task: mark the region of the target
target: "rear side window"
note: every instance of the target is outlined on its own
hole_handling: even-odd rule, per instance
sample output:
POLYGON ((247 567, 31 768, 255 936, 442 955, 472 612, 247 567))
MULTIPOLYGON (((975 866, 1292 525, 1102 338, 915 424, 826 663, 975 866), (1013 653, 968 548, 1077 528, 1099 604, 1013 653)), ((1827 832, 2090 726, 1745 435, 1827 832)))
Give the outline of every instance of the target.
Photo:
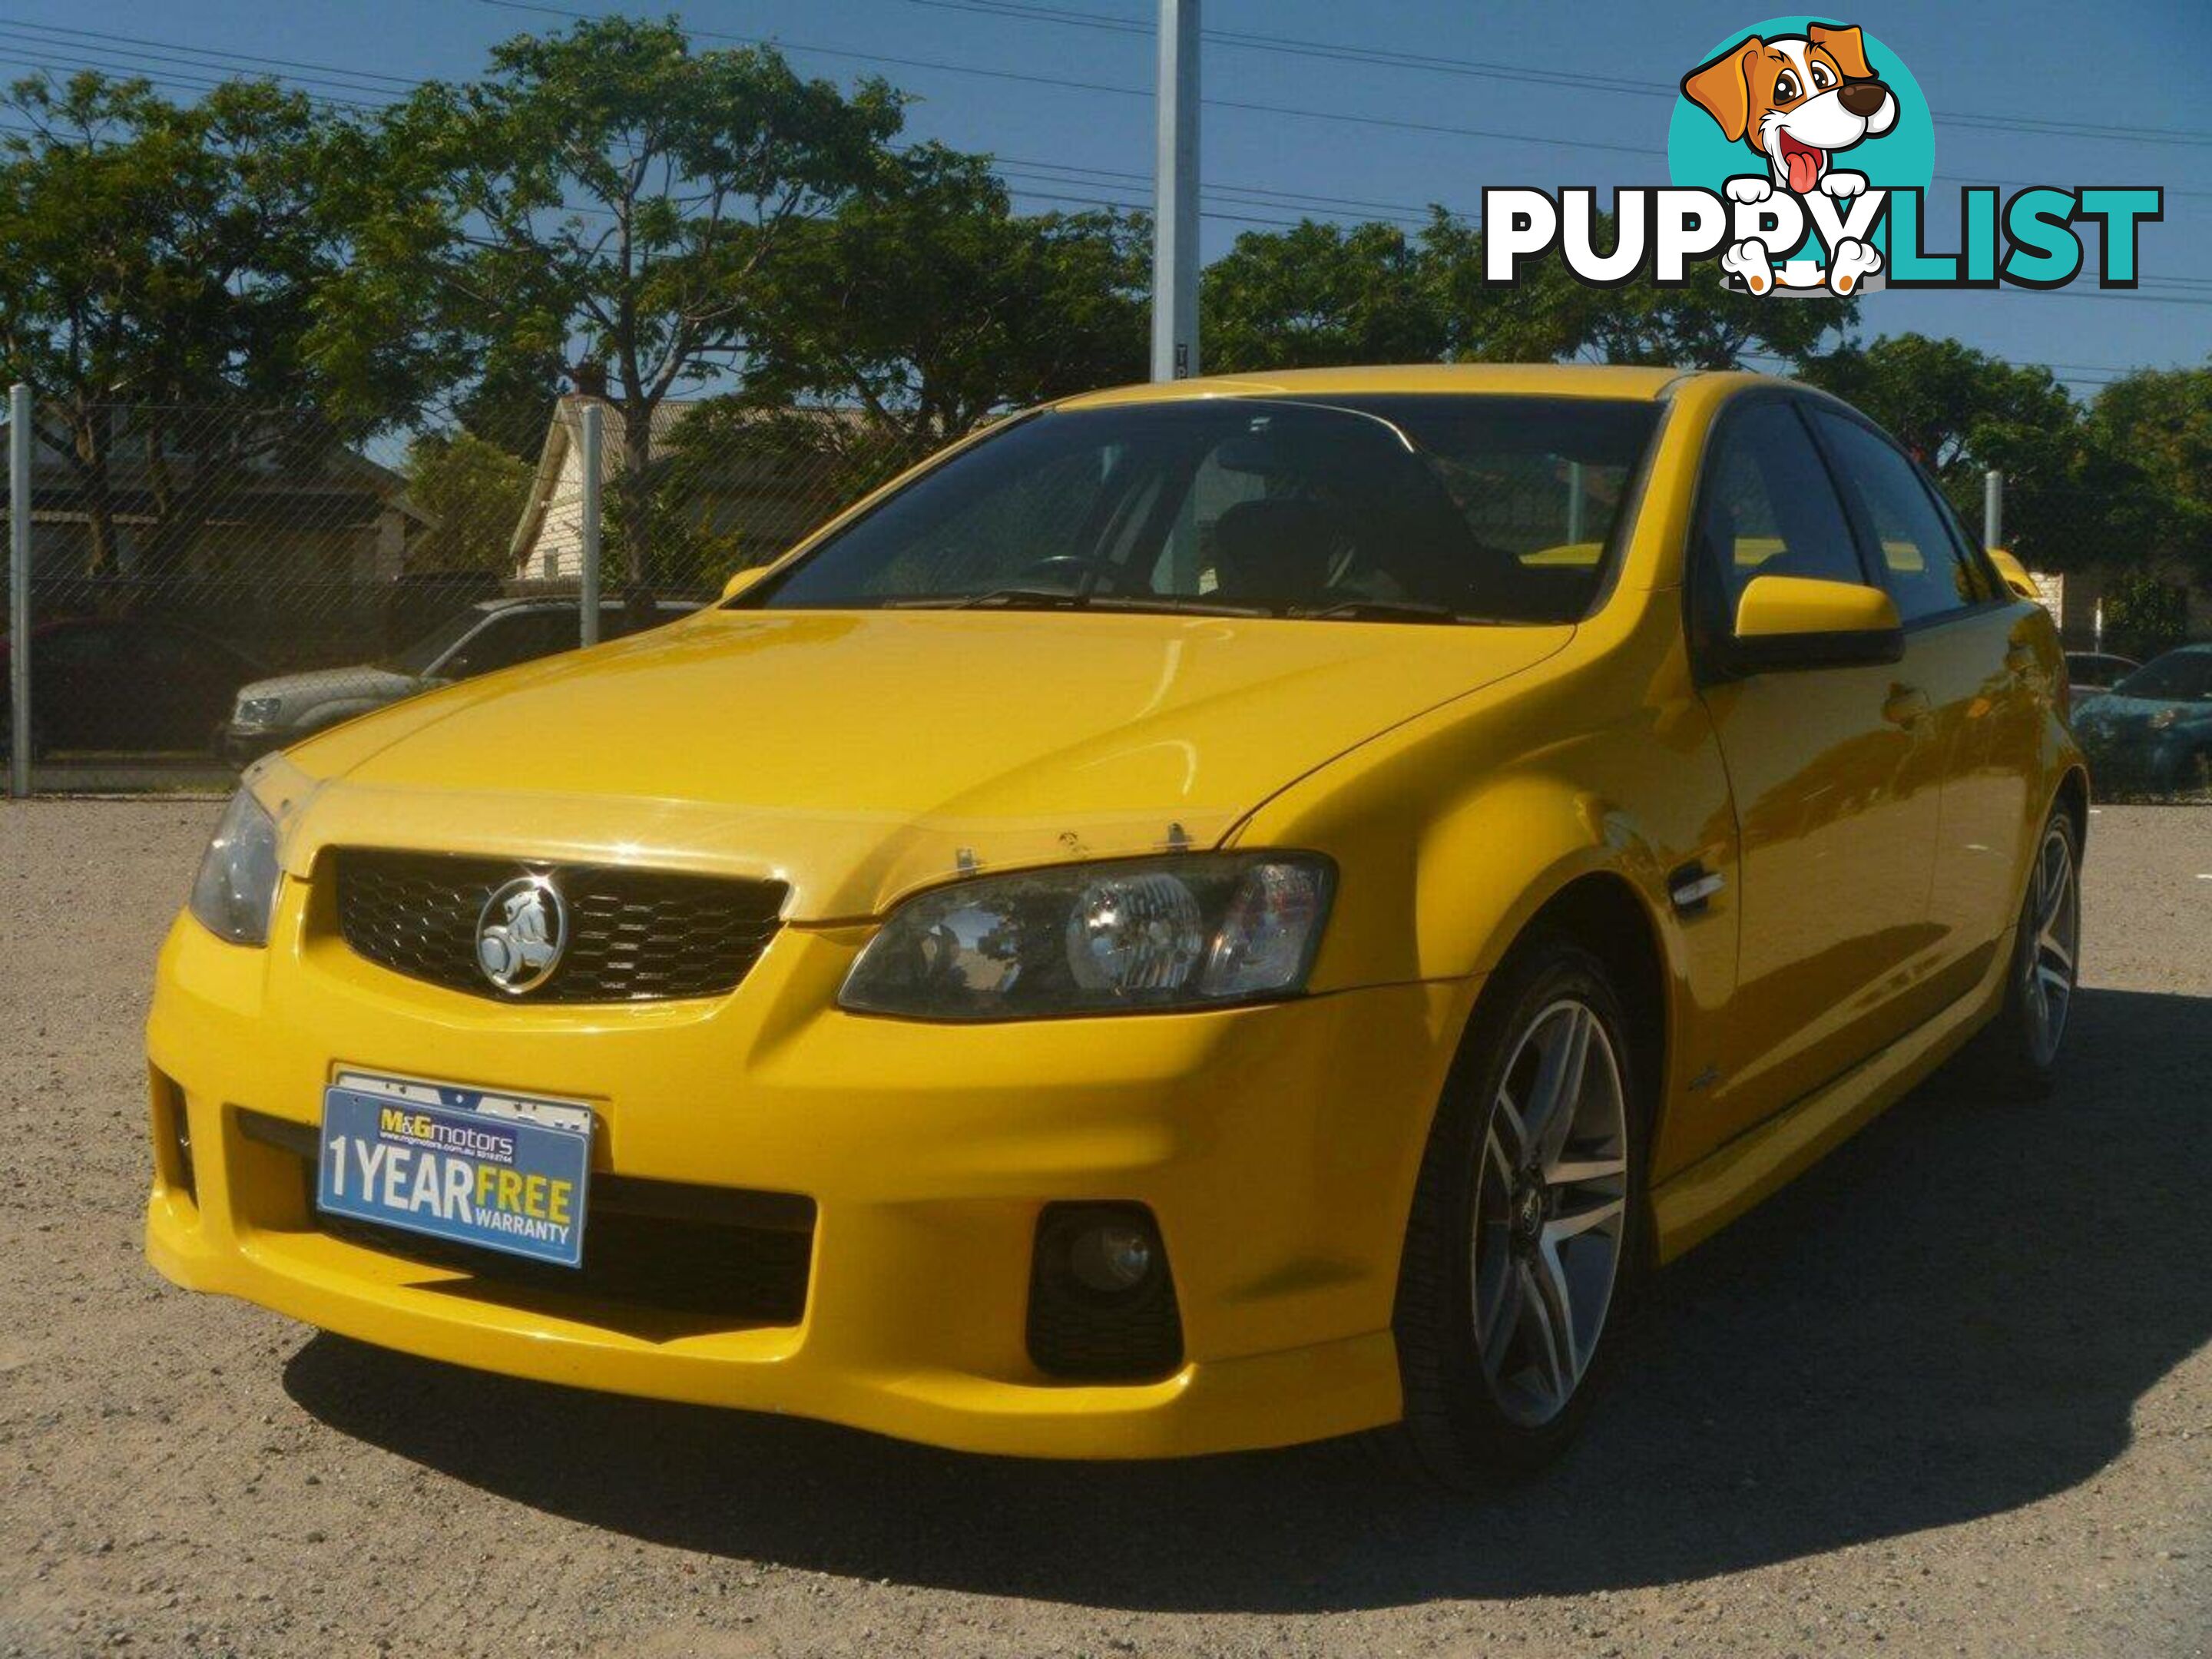
POLYGON ((1950 532, 1916 467, 1901 452, 1858 422, 1818 410, 1813 415, 1837 459, 1838 471, 1863 509, 1902 619, 1906 623, 1966 608, 1992 597, 1983 573, 1950 532))
POLYGON ((1784 575, 1856 583, 1867 581, 1843 508, 1825 466, 1795 409, 1780 401, 1764 401, 1741 407, 1728 418, 1709 459, 1700 503, 1697 597, 1698 630, 1706 640, 1723 638, 1730 631, 1741 593, 1756 575, 1784 575))

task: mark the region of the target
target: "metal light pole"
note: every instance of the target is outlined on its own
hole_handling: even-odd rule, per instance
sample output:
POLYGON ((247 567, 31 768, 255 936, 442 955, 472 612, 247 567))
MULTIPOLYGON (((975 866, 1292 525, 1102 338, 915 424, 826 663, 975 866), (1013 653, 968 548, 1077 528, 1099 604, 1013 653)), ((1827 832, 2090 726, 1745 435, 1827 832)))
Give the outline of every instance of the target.
POLYGON ((17 382, 9 394, 9 619, 13 645, 9 658, 11 720, 9 794, 18 798, 29 794, 32 704, 31 659, 32 460, 33 457, 32 397, 29 386, 17 382))
POLYGON ((2003 494, 2004 475, 2000 470, 1990 469, 1984 474, 1984 544, 1986 550, 1996 550, 2003 547, 2003 494))
POLYGON ((601 600, 603 520, 604 407, 595 398, 584 403, 580 419, 581 483, 579 613, 580 645, 586 647, 598 644, 601 636, 601 600))
POLYGON ((1152 380, 1164 382, 1199 373, 1199 72, 1200 0, 1160 0, 1159 17, 1152 380))

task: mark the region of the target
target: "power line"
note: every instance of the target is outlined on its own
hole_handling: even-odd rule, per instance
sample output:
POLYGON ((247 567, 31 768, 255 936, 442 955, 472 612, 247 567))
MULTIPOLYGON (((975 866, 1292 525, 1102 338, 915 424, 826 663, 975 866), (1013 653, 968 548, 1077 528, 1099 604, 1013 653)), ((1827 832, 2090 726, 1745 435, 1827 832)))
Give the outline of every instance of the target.
MULTIPOLYGON (((1654 155, 1660 153, 1650 148, 1587 140, 1540 138, 1529 135, 1490 133, 1476 129, 1400 121, 1390 118, 1302 110, 1285 106, 1244 103, 1234 100, 1206 100, 1228 107, 1462 135, 1654 155)), ((781 42, 784 50, 852 58, 912 68, 934 69, 1150 98, 1150 94, 1139 88, 1069 81, 1018 72, 804 46, 781 42)), ((1425 223, 1425 211, 1407 204, 1348 202, 1346 198, 1333 198, 1265 191, 1255 186, 1222 185, 1213 189, 1273 198, 1249 204, 1267 206, 1278 203, 1295 208, 1306 203, 1320 206, 1354 205, 1389 210, 1406 216, 1401 225, 1425 223)), ((1103 191, 1097 196, 1021 189, 1009 193, 1030 199, 1073 202, 1111 207, 1126 211, 1143 211, 1150 204, 1109 198, 1103 191)), ((218 60, 233 55, 250 62, 285 62, 318 70, 331 68, 295 60, 264 59, 251 54, 229 54, 137 37, 109 34, 100 37, 111 40, 131 40, 166 52, 189 51, 218 60)), ((2167 279, 2152 278, 2153 291, 2092 293, 2059 290, 2074 298, 2102 297, 2172 304, 2209 302, 2156 291, 2167 279)), ((122 69, 158 84, 189 90, 210 90, 224 84, 222 81, 179 75, 172 70, 158 75, 131 70, 126 63, 122 69)), ((1224 222, 1283 228, 1295 228, 1304 222, 1252 214, 1237 214, 1218 210, 1204 210, 1203 216, 1224 222)), ((482 3, 508 9, 528 11, 588 21, 593 15, 522 0, 482 0, 482 3)), ((88 65, 15 46, 6 54, 36 68, 71 70, 103 65, 88 65)), ((362 113, 390 106, 391 100, 375 105, 310 94, 314 101, 362 113)), ((112 46, 97 50, 84 49, 86 56, 118 56, 163 62, 159 52, 148 51, 123 52, 112 46)), ((692 33, 749 44, 774 45, 777 42, 699 28, 692 33)), ((28 33, 45 27, 0 24, 0 32, 28 33)), ((1025 162, 1010 156, 1004 160, 1019 166, 1060 168, 1061 163, 1025 162)), ((220 72, 227 66, 220 61, 192 64, 191 68, 220 72)), ((2168 191, 2170 195, 2212 195, 2212 191, 2168 191)), ((1122 173, 1123 179, 1149 182, 1147 174, 1122 173)), ((2174 285, 2195 285, 2197 279, 2178 277, 2171 279, 2174 285)), ((380 76, 377 77, 402 86, 410 85, 400 77, 380 76)), ((1110 169, 1074 169, 1111 176, 1110 169)), ((1471 221, 1476 216, 1460 210, 1460 216, 1471 221)), ((91 35, 91 31, 66 31, 91 35)))
MULTIPOLYGON (((175 67, 212 73, 246 73, 300 87, 347 84, 295 73, 276 76, 265 70, 240 70, 239 65, 280 64, 292 70, 337 72, 333 66, 295 59, 270 59, 253 54, 218 52, 146 38, 86 31, 57 30, 53 33, 81 34, 106 42, 127 42, 130 49, 114 45, 76 48, 89 64, 12 44, 6 36, 34 36, 42 27, 0 23, 0 46, 26 64, 52 69, 106 68, 187 90, 209 90, 222 82, 175 74, 175 67)), ((1209 184, 1208 195, 1251 198, 1261 204, 1370 210, 1417 225, 1427 222, 1428 205, 1322 196, 1231 183, 1209 184)), ((1001 159, 1015 166, 1105 176, 1150 187, 1151 174, 1079 167, 1030 158, 1007 156, 1001 159)), ((326 106, 364 113, 390 106, 392 100, 371 104, 311 94, 326 106)), ((426 82, 378 74, 374 77, 400 89, 412 89, 426 82)), ((57 43, 34 40, 43 49, 57 43)))
MULTIPOLYGON (((1282 55, 1324 58, 1598 92, 1672 99, 1680 94, 1674 83, 1401 52, 1355 45, 1224 30, 1206 30, 1201 38, 1217 44, 1282 55)), ((1930 111, 1933 115, 1954 125, 2037 135, 2197 145, 2212 143, 2212 131, 1964 112, 1930 111)), ((1145 20, 1010 0, 908 0, 908 3, 944 10, 957 10, 1006 19, 1149 35, 1153 26, 1145 20)))
MULTIPOLYGON (((1200 101, 1208 107, 1347 125, 1575 149, 1587 149, 1654 158, 1664 157, 1664 149, 1650 145, 1504 131, 1209 96, 1200 101)), ((688 32, 703 37, 799 53, 905 68, 926 70, 1152 100, 1151 88, 929 59, 914 58, 692 27, 688 32)), ((479 3, 502 9, 539 14, 575 21, 599 21, 614 14, 584 12, 531 0, 479 0, 479 3)), ((1946 182, 2014 184, 1939 173, 1933 176, 1946 182)), ((2166 195, 2212 197, 2212 189, 2167 189, 2166 195)))
POLYGON ((422 83, 421 79, 289 58, 273 58, 228 49, 218 50, 137 36, 72 28, 58 25, 0 22, 0 28, 10 33, 72 37, 123 46, 161 48, 164 52, 220 60, 215 66, 228 69, 234 61, 344 76, 358 82, 382 82, 399 91, 408 91, 422 83))
MULTIPOLYGON (((1653 146, 1517 132, 1223 99, 1203 100, 1214 107, 1391 129, 1657 158, 1664 152, 1653 146)), ((694 28, 691 33, 749 45, 780 46, 782 50, 902 67, 962 74, 1150 100, 1150 89, 972 65, 859 52, 694 28)), ((586 21, 599 15, 523 0, 482 0, 482 4, 586 21)), ((106 34, 98 37, 169 51, 192 51, 208 58, 227 55, 140 37, 106 34)), ((2011 182, 1941 173, 1935 175, 1946 182, 2005 185, 2011 182)), ((325 98, 331 106, 359 111, 380 107, 343 99, 325 98)), ((302 67, 339 73, 332 66, 242 56, 251 62, 289 62, 302 67)), ((2169 196, 2212 197, 2212 189, 2168 189, 2169 196)), ((1304 202, 1326 203, 1328 199, 1278 191, 1292 206, 1304 202)), ((32 33, 52 26, 0 25, 0 28, 32 33)), ((1399 204, 1392 210, 1419 216, 1424 210, 1399 204)), ((129 55, 153 60, 157 54, 141 51, 129 55)), ((406 84, 399 77, 379 76, 380 79, 406 84)), ((190 67, 204 69, 217 66, 195 62, 190 67)), ((1473 220, 1476 216, 1460 209, 1461 216, 1473 220)), ((59 31, 90 34, 90 31, 59 31)))
MULTIPOLYGON (((1127 200, 1110 192, 1120 186, 1103 185, 1087 192, 1080 190, 1085 181, 994 165, 993 171, 1004 180, 1021 179, 1060 187, 1042 190, 1025 184, 1011 185, 1007 194, 1014 201, 1107 208, 1124 212, 1149 210, 1149 202, 1127 200)), ((1256 213, 1201 207, 1201 217, 1218 222, 1274 229, 1295 229, 1308 221, 1256 213)), ((190 92, 204 92, 220 88, 227 82, 165 73, 137 76, 155 86, 190 92)), ((0 62, 15 61, 36 68, 70 70, 97 66, 46 58, 8 47, 0 51, 0 62)), ((580 204, 564 204, 548 211, 601 218, 615 217, 611 210, 580 204)), ((0 128, 23 137, 47 137, 47 132, 32 124, 0 123, 0 128)), ((317 103, 332 103, 337 100, 314 99, 317 103)), ((349 106, 356 109, 371 109, 371 106, 349 106)))

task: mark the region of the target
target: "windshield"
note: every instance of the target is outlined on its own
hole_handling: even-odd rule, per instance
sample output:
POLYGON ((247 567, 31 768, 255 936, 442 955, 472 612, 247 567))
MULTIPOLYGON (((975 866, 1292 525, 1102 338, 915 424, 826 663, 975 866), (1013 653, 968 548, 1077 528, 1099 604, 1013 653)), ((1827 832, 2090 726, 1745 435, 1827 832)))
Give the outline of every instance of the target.
POLYGON ((485 620, 483 612, 472 607, 458 613, 421 638, 377 665, 396 672, 420 677, 428 674, 434 665, 485 620))
POLYGON ((1360 620, 1559 623, 1583 616, 1599 591, 1632 479, 1660 415, 1655 404, 1514 397, 1424 395, 1308 400, 1230 398, 1046 413, 1019 422, 927 473, 777 577, 731 602, 739 607, 836 609, 964 605, 1205 611, 1360 620))
POLYGON ((2185 650, 2169 653, 2124 678, 2113 689, 2118 694, 2129 696, 2181 701, 2212 699, 2212 650, 2185 650))

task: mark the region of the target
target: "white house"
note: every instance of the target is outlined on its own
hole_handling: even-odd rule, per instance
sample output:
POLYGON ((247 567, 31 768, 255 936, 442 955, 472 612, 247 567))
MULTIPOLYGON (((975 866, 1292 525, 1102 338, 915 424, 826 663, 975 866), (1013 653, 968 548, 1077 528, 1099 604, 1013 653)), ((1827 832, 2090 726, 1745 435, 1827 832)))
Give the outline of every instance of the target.
MULTIPOLYGON (((781 554, 846 503, 852 473, 826 453, 814 453, 770 436, 770 413, 748 419, 719 422, 715 445, 702 447, 677 509, 690 526, 731 543, 733 565, 765 562, 781 554)), ((596 400, 602 410, 602 510, 611 514, 625 448, 625 417, 617 404, 574 391, 557 401, 521 519, 510 542, 511 575, 517 582, 574 582, 580 574, 583 517, 582 414, 596 400)), ((669 398, 654 410, 650 453, 654 463, 668 461, 676 452, 674 434, 703 403, 669 398)), ((851 431, 860 417, 852 411, 821 410, 805 414, 851 431)))

